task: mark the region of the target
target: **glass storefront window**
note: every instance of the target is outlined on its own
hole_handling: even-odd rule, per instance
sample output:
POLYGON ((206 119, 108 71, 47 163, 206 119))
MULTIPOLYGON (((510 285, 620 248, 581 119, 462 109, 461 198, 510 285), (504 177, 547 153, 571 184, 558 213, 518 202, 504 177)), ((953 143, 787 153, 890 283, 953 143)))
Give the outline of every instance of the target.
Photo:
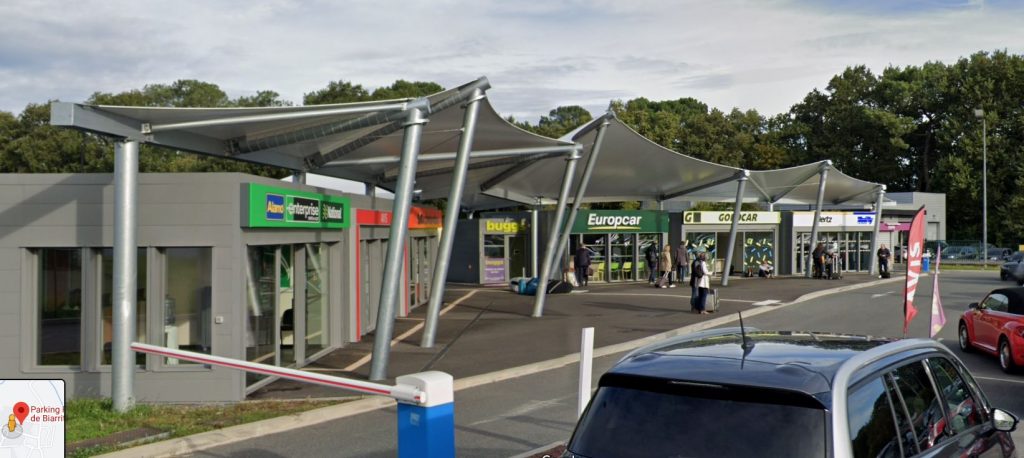
MULTIPOLYGON (((246 357, 248 361, 267 364, 274 364, 275 350, 274 316, 275 304, 275 246, 253 246, 247 248, 248 262, 246 276, 247 314, 246 331, 246 357)), ((247 386, 267 376, 246 372, 247 386)))
MULTIPOLYGON (((162 308, 164 329, 164 345, 170 348, 177 348, 202 353, 211 354, 212 298, 212 253, 210 248, 163 248, 165 295, 162 308)), ((165 358, 166 364, 188 364, 190 363, 172 358, 165 358)))
POLYGON ((328 328, 327 309, 326 305, 329 299, 328 290, 329 269, 328 254, 328 244, 321 243, 319 244, 306 244, 306 294, 305 327, 306 353, 307 357, 327 347, 328 343, 328 328))
POLYGON ((82 277, 82 263, 81 250, 76 249, 40 249, 37 254, 39 262, 38 293, 39 328, 37 333, 38 339, 38 365, 81 366, 82 277))
MULTIPOLYGON (((651 278, 651 271, 646 260, 646 255, 648 247, 652 244, 657 248, 660 244, 660 234, 652 233, 638 234, 638 241, 639 252, 637 253, 638 273, 639 280, 647 280, 651 278)), ((655 272, 654 276, 657 276, 657 272, 655 272)))
MULTIPOLYGON (((100 251, 101 263, 101 301, 102 343, 101 364, 109 366, 112 362, 111 347, 113 327, 112 322, 113 300, 113 248, 105 248, 100 251)), ((137 276, 136 281, 137 293, 136 300, 137 304, 136 315, 136 342, 147 342, 146 302, 147 298, 147 260, 145 248, 139 248, 137 252, 137 276)), ((136 365, 145 365, 146 353, 135 353, 136 365)))
POLYGON ((634 234, 609 234, 611 253, 611 258, 609 264, 610 281, 619 281, 632 280, 632 274, 634 254, 634 234))
POLYGON ((774 232, 745 232, 743 235, 743 255, 744 271, 756 276, 761 265, 765 264, 773 269, 775 268, 774 247, 774 232))

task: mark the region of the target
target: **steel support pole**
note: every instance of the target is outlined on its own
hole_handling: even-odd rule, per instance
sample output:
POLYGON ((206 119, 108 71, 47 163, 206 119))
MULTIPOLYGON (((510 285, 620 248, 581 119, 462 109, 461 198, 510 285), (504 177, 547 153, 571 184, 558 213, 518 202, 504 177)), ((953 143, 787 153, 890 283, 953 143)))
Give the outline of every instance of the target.
POLYGON ((578 149, 572 151, 566 159, 567 163, 554 218, 552 223, 547 245, 541 267, 541 273, 538 279, 534 308, 532 317, 541 317, 543 313, 544 302, 547 290, 547 284, 555 258, 559 234, 559 228, 565 215, 565 211, 570 187, 580 153, 578 149))
POLYGON ((727 286, 729 281, 729 273, 731 269, 739 221, 741 216, 741 207, 746 183, 748 180, 749 172, 744 169, 744 175, 737 180, 737 193, 731 225, 729 239, 729 243, 726 250, 726 255, 721 283, 722 286, 727 286))
POLYGON ((810 242, 805 265, 805 277, 810 278, 812 274, 813 266, 813 253, 817 240, 820 219, 821 209, 823 202, 823 197, 827 179, 828 165, 822 167, 820 173, 819 184, 816 202, 814 217, 812 224, 812 229, 810 242))
POLYGON ((135 403, 133 388, 135 365, 134 353, 130 346, 135 339, 136 331, 137 269, 137 245, 136 241, 138 161, 139 145, 138 141, 127 141, 115 144, 114 179, 114 221, 112 297, 113 301, 112 320, 113 333, 111 345, 112 356, 111 381, 111 392, 114 411, 124 412, 132 408, 135 403))
POLYGON ((599 156, 606 128, 610 123, 606 118, 605 121, 599 126, 594 145, 593 145, 575 194, 573 203, 569 215, 561 229, 557 246, 555 259, 558 260, 562 259, 567 246, 572 227, 577 215, 598 157, 599 156))
POLYGON ((983 259, 983 268, 987 270, 988 260, 987 227, 987 120, 983 118, 983 183, 983 234, 982 247, 980 251, 983 259))
POLYGON ((538 203, 535 208, 531 212, 530 237, 530 277, 536 277, 539 275, 538 270, 538 216, 542 206, 538 203))
POLYGON ((875 214, 874 227, 870 251, 870 255, 872 260, 870 263, 869 274, 873 276, 878 274, 879 267, 877 263, 877 259, 876 254, 879 248, 880 229, 880 225, 882 217, 882 207, 885 190, 885 188, 883 184, 876 193, 875 214))
POLYGON ((413 182, 423 126, 427 121, 420 109, 414 108, 408 111, 401 155, 400 172, 395 191, 388 246, 386 256, 370 370, 370 380, 382 380, 386 378, 389 354, 397 303, 402 296, 401 286, 404 249, 413 192, 413 182))
POLYGON ((425 324, 420 347, 427 348, 433 347, 450 259, 466 177, 480 102, 484 97, 482 89, 475 89, 465 107, 463 129, 453 170, 452 183, 447 203, 447 209, 434 267, 429 301, 425 319, 425 324))

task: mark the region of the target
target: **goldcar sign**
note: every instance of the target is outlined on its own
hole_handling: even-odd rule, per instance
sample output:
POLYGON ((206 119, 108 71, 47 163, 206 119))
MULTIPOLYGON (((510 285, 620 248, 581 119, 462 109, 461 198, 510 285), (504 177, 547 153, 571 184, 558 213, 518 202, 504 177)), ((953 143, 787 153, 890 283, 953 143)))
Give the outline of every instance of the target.
MULTIPOLYGON (((683 223, 688 225, 691 224, 731 224, 734 211, 686 211, 683 216, 683 223)), ((744 211, 740 212, 740 224, 779 224, 781 220, 780 212, 744 211)))
POLYGON ((259 184, 250 183, 243 185, 248 204, 243 210, 248 213, 243 216, 242 223, 243 227, 264 228, 301 228, 340 229, 350 227, 350 202, 348 198, 275 187, 259 184))
POLYGON ((578 214, 572 229, 572 233, 603 233, 626 232, 657 233, 667 232, 668 226, 668 214, 658 211, 639 210, 633 211, 605 210, 581 210, 578 214))

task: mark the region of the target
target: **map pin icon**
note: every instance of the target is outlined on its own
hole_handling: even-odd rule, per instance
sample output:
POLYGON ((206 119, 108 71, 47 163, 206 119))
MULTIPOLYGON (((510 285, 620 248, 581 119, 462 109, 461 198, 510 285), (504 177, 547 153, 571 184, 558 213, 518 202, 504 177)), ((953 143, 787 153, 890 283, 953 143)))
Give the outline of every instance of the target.
POLYGON ((23 424, 24 420, 27 416, 29 412, 29 406, 24 402, 19 402, 14 405, 13 412, 17 419, 18 419, 19 423, 23 424))

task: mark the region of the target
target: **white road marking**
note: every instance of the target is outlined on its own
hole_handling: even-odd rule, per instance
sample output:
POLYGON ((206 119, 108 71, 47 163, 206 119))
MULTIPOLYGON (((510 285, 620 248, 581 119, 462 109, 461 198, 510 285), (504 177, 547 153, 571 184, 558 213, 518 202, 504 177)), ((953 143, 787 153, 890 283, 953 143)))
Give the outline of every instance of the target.
POLYGON ((781 303, 781 301, 773 299, 767 299, 769 300, 758 301, 760 302, 755 302, 750 305, 754 306, 767 306, 781 303))
MULTIPOLYGON (((665 294, 643 293, 588 293, 588 296, 636 296, 667 297, 689 298, 690 295, 665 294)), ((719 301, 728 302, 753 303, 756 301, 733 299, 726 299, 724 298, 719 301)))
POLYGON ((575 394, 554 399, 538 401, 531 401, 521 406, 492 417, 471 423, 469 426, 475 426, 491 422, 524 415, 540 410, 566 403, 566 401, 576 397, 575 394))
POLYGON ((1024 380, 1018 380, 1001 378, 989 377, 979 376, 975 375, 974 378, 976 379, 989 380, 1003 382, 1022 384, 1024 384, 1024 380))
MULTIPOLYGON (((423 328, 426 322, 422 321, 404 333, 396 337, 390 342, 390 346, 393 347, 399 342, 423 328)), ((443 315, 462 302, 476 294, 479 290, 471 290, 465 295, 456 300, 451 304, 440 311, 439 316, 443 315)), ((371 352, 343 369, 343 371, 353 371, 370 361, 372 356, 371 352)))
POLYGON ((895 293, 891 291, 889 292, 887 292, 878 294, 874 294, 870 297, 873 299, 876 299, 880 297, 886 296, 895 293))

